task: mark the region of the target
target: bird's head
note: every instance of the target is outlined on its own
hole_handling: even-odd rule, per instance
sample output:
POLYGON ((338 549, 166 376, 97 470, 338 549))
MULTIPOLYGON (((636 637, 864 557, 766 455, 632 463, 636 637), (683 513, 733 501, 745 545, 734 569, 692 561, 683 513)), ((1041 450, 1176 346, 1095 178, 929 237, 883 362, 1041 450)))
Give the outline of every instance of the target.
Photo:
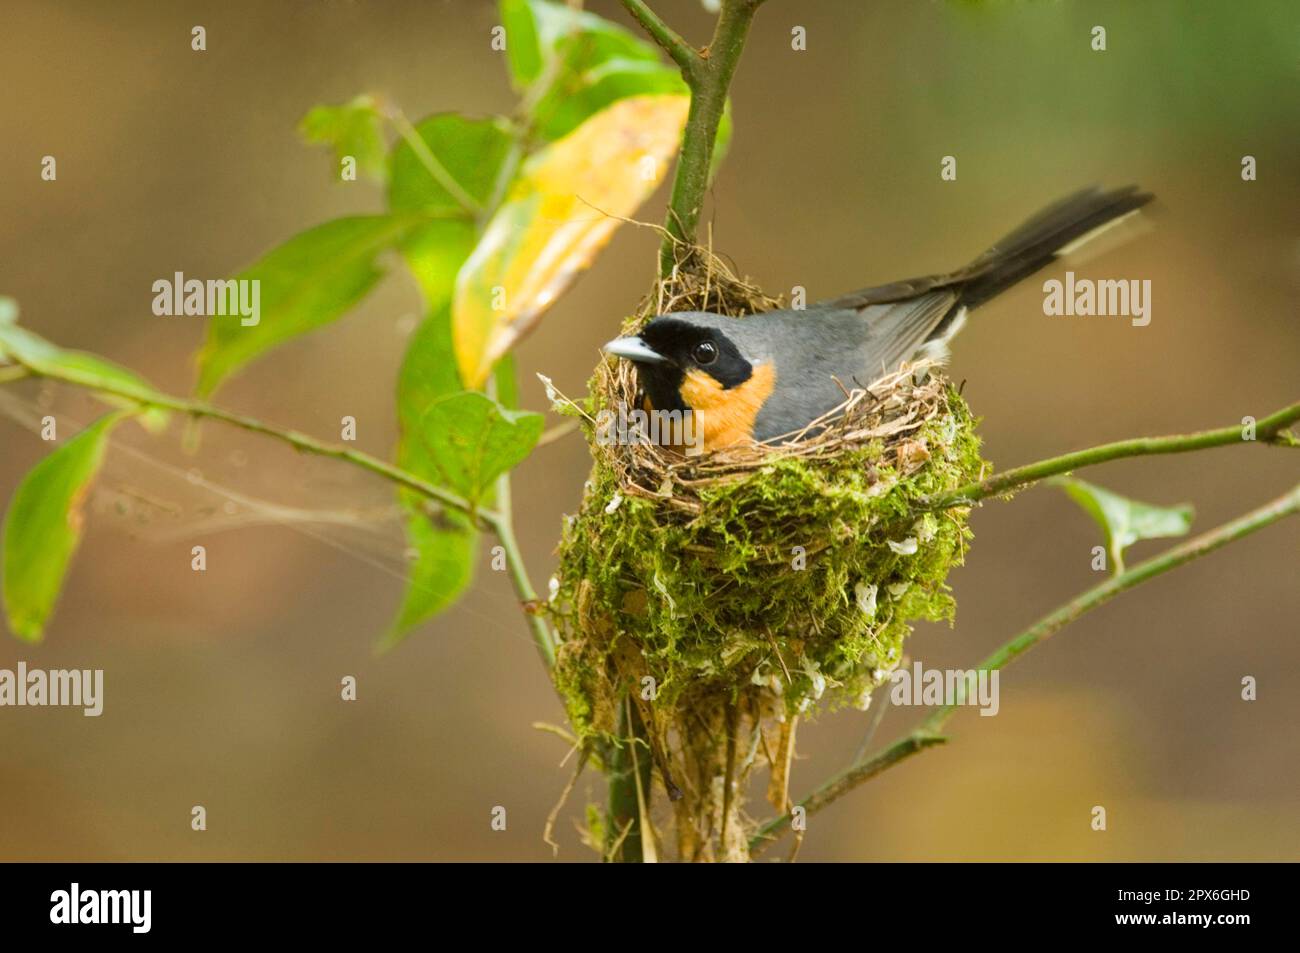
POLYGON ((632 361, 636 366, 639 384, 651 409, 661 411, 691 411, 699 417, 705 433, 705 446, 711 449, 752 440, 755 415, 771 393, 775 378, 774 367, 743 350, 737 320, 703 312, 683 312, 655 317, 637 335, 619 338, 604 345, 604 352, 632 361))

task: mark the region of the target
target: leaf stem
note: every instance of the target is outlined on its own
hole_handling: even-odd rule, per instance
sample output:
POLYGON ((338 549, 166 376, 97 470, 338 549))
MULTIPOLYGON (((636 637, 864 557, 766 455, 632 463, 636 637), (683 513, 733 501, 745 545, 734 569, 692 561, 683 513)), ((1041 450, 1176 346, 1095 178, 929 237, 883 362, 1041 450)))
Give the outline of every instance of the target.
MULTIPOLYGON (((1110 443, 1066 454, 1012 469, 980 481, 970 483, 926 502, 924 509, 935 510, 967 505, 1059 474, 1125 457, 1189 452, 1237 443, 1253 442, 1244 439, 1242 424, 1190 434, 1137 438, 1110 443)), ((1285 429, 1300 419, 1300 403, 1294 403, 1257 422, 1254 443, 1274 445, 1295 445, 1295 439, 1285 429)))
MULTIPOLYGON (((1075 620, 1131 588, 1210 553, 1286 517, 1300 513, 1300 484, 1267 504, 1167 550, 1086 591, 1048 614, 998 648, 977 666, 978 671, 991 671, 1001 669, 1075 620)), ((961 702, 960 694, 953 702, 937 709, 910 733, 881 751, 856 763, 824 783, 799 803, 808 816, 815 813, 863 783, 903 760, 946 740, 941 731, 961 702)), ((755 851, 778 838, 785 830, 792 815, 786 814, 763 823, 751 840, 751 850, 755 851)))

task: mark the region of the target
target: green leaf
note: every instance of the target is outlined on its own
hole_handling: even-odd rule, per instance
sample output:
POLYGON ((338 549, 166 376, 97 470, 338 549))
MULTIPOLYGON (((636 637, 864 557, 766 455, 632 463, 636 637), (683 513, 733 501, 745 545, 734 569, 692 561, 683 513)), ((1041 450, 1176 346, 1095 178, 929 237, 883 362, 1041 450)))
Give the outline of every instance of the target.
POLYGON ((69 563, 80 540, 82 528, 81 504, 89 485, 102 464, 108 436, 124 415, 115 413, 104 416, 44 458, 19 485, 7 509, 4 526, 3 594, 9 625, 15 636, 30 642, 39 641, 59 595, 69 563))
POLYGON ((147 401, 158 396, 156 391, 136 374, 111 362, 85 352, 64 350, 34 333, 14 323, 0 321, 0 348, 14 360, 30 368, 37 374, 55 374, 72 378, 74 382, 93 389, 109 386, 117 388, 142 401, 147 401))
POLYGON ((395 646, 416 626, 450 607, 471 584, 479 536, 463 515, 449 511, 427 514, 417 500, 411 499, 408 506, 407 537, 408 546, 414 557, 408 572, 406 591, 398 614, 380 642, 380 650, 387 650, 395 646))
POLYGON ((402 242, 421 221, 411 216, 362 216, 334 219, 297 235, 236 276, 236 280, 259 281, 260 294, 257 322, 246 325, 240 315, 218 316, 209 320, 207 341, 197 357, 199 375, 196 390, 201 397, 211 395, 227 376, 273 347, 336 320, 370 290, 384 273, 377 260, 382 252, 402 242))
POLYGON ((527 0, 502 0, 499 6, 500 18, 505 31, 507 59, 513 83, 517 89, 523 89, 536 80, 543 66, 543 59, 537 27, 531 5, 527 0))
POLYGON ((1105 489, 1071 477, 1056 477, 1049 482, 1064 489, 1103 529, 1113 572, 1118 575, 1124 568, 1123 555, 1126 548, 1139 540, 1171 537, 1184 535, 1189 531, 1194 514, 1193 507, 1186 504, 1174 507, 1159 507, 1126 498, 1105 489))
POLYGON ((514 82, 524 88, 538 80, 547 64, 546 79, 548 86, 531 110, 533 134, 541 143, 560 139, 618 99, 647 94, 690 94, 677 67, 664 61, 655 45, 618 25, 593 14, 572 10, 567 5, 538 0, 504 0, 500 9, 507 36, 507 52, 514 82))
POLYGON ((449 304, 453 293, 457 274, 475 246, 477 235, 473 224, 465 220, 436 220, 416 228, 402 243, 398 249, 422 292, 426 313, 438 310, 449 304))
MULTIPOLYGON (((97 392, 98 398, 114 406, 132 408, 138 403, 147 403, 161 397, 156 390, 137 374, 112 362, 86 352, 65 350, 17 324, 17 308, 10 299, 0 299, 0 354, 29 368, 38 375, 58 376, 97 392), (123 396, 106 393, 107 387, 117 391, 123 396)), ((140 423, 153 433, 166 427, 168 413, 160 407, 150 407, 140 415, 140 423)))
POLYGON ((448 308, 445 302, 420 324, 413 334, 400 368, 398 382, 398 414, 403 433, 403 444, 415 444, 407 454, 399 453, 402 466, 428 479, 436 479, 437 474, 427 465, 426 448, 418 438, 421 431, 421 420, 426 409, 437 400, 459 393, 464 389, 452 354, 451 320, 448 308))
MULTIPOLYGON (((511 138, 505 122, 499 119, 470 120, 453 112, 428 116, 413 127, 443 172, 475 202, 483 206, 490 200, 500 167, 511 146, 511 138)), ((390 209, 396 212, 416 211, 431 215, 466 217, 467 213, 461 204, 435 175, 409 142, 402 140, 392 152, 388 200, 390 209)))
POLYGON ((567 136, 534 153, 524 162, 505 198, 489 220, 475 250, 458 274, 453 305, 453 322, 458 368, 467 387, 481 388, 496 361, 519 342, 612 237, 613 232, 655 191, 678 147, 689 109, 688 96, 649 95, 621 99, 592 117, 567 136))
POLYGON ((566 57, 575 55, 575 46, 581 46, 578 57, 571 65, 566 58, 565 68, 571 70, 584 63, 592 65, 614 57, 658 59, 658 50, 627 30, 594 14, 544 0, 502 0, 499 14, 506 30, 507 56, 513 80, 517 88, 526 88, 540 77, 546 64, 557 56, 566 57))
MULTIPOLYGON (((414 557, 409 569, 403 601, 397 615, 379 646, 385 650, 397 644, 416 626, 450 607, 471 584, 479 537, 467 518, 453 511, 430 511, 426 500, 405 489, 398 495, 407 512, 406 535, 408 548, 414 557)), ((435 482, 441 477, 433 464, 428 447, 420 437, 420 425, 424 409, 438 399, 461 392, 462 386, 452 354, 449 304, 446 299, 449 292, 430 289, 444 299, 415 330, 407 349, 398 378, 398 412, 401 432, 396 461, 404 469, 435 482)))
MULTIPOLYGON (((460 395, 465 390, 452 355, 450 314, 445 303, 418 326, 410 341, 399 372, 397 402, 401 434, 397 456, 399 466, 433 482, 442 482, 443 472, 435 462, 430 445, 424 438, 425 414, 429 408, 446 398, 460 395)), ((509 354, 497 364, 494 375, 499 403, 509 411, 518 406, 518 393, 513 358, 509 354)))
POLYGON ((512 410, 519 409, 519 386, 514 353, 508 353, 499 360, 494 368, 492 378, 495 390, 493 396, 503 407, 512 410))
POLYGON ((387 151, 383 132, 384 118, 374 97, 363 94, 344 104, 336 106, 321 105, 310 110, 299 123, 299 132, 306 143, 327 145, 332 149, 335 159, 334 179, 341 179, 343 157, 351 155, 355 160, 359 171, 377 181, 384 181, 387 173, 387 151))
POLYGON ((477 501, 490 489, 496 477, 512 468, 527 456, 541 435, 544 422, 542 414, 507 409, 484 394, 474 391, 464 391, 435 401, 426 411, 421 424, 423 441, 429 452, 429 459, 444 484, 472 501, 477 501))
POLYGON ((587 70, 576 71, 540 100, 534 111, 536 135, 544 141, 552 141, 563 137, 594 115, 620 99, 647 94, 689 95, 689 91, 676 69, 655 61, 643 61, 620 59, 610 61, 587 70))

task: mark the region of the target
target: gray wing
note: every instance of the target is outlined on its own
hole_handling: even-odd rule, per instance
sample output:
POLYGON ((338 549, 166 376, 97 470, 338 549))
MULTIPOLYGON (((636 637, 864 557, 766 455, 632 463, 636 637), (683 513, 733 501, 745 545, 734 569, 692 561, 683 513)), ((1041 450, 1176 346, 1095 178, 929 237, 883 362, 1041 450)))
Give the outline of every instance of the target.
POLYGON ((957 292, 948 288, 907 300, 855 309, 829 309, 818 305, 803 311, 770 312, 737 322, 727 331, 740 340, 746 352, 776 361, 781 399, 766 403, 754 426, 757 439, 765 440, 794 431, 844 402, 846 389, 866 386, 911 359, 942 323, 957 302, 957 292))
POLYGON ((891 303, 869 305, 861 310, 846 312, 855 319, 866 324, 867 332, 855 361, 866 378, 859 381, 864 385, 896 370, 901 362, 912 359, 942 324, 957 303, 958 295, 952 288, 923 294, 915 298, 891 303))

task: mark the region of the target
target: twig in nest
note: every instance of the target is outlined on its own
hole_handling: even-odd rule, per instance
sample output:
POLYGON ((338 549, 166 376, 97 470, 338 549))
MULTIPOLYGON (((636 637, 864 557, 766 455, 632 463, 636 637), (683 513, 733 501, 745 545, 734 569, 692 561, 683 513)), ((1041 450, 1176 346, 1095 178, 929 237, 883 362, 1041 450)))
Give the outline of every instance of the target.
POLYGON ((543 841, 551 847, 554 855, 558 855, 559 845, 553 838, 554 827, 560 813, 575 787, 577 782, 587 763, 589 752, 584 748, 573 771, 558 800, 547 817, 543 833, 543 841))

